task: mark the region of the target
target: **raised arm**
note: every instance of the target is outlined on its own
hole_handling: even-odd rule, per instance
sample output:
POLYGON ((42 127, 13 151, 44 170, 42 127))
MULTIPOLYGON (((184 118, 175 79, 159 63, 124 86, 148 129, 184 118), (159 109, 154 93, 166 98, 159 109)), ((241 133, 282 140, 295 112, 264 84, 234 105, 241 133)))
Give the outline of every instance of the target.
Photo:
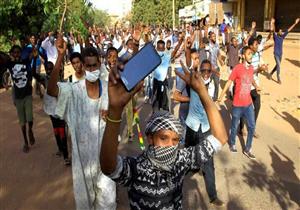
POLYGON ((55 64, 54 69, 52 72, 48 83, 47 94, 54 97, 57 97, 59 92, 59 89, 57 85, 59 78, 61 67, 66 49, 66 44, 63 39, 61 34, 59 37, 56 42, 57 52, 58 50, 58 56, 55 64))
POLYGON ((140 82, 133 91, 127 92, 122 84, 118 78, 120 78, 118 71, 115 66, 110 72, 109 77, 108 91, 109 97, 109 103, 108 114, 106 120, 106 125, 104 133, 101 147, 100 158, 100 163, 102 172, 107 175, 113 173, 116 167, 117 161, 118 136, 120 129, 121 119, 123 110, 126 105, 131 99, 134 95, 136 93, 142 88, 144 82, 140 82))
POLYGON ((249 34, 245 40, 244 38, 244 44, 247 45, 248 43, 248 41, 250 38, 254 33, 256 29, 256 23, 254 20, 251 25, 251 29, 249 33, 249 34))
POLYGON ((183 42, 183 39, 180 39, 178 42, 178 43, 173 51, 171 55, 171 59, 173 59, 175 56, 177 52, 181 46, 183 42))
POLYGON ((270 33, 275 32, 275 20, 273 17, 271 20, 270 32, 272 32, 270 33))
POLYGON ((221 93, 219 99, 218 97, 218 102, 222 102, 222 101, 224 97, 224 96, 228 90, 231 85, 233 81, 229 79, 226 83, 224 88, 221 93))
POLYGON ((294 27, 299 23, 300 19, 300 18, 297 18, 294 23, 295 24, 291 25, 288 29, 288 33, 289 32, 292 30, 293 30, 294 27))
POLYGON ((223 120, 216 106, 209 95, 207 90, 205 86, 200 73, 199 70, 191 70, 191 74, 186 68, 182 68, 184 69, 184 74, 180 73, 181 72, 176 71, 176 74, 184 80, 191 87, 196 91, 200 98, 206 112, 213 136, 217 138, 222 145, 226 143, 228 139, 223 120))

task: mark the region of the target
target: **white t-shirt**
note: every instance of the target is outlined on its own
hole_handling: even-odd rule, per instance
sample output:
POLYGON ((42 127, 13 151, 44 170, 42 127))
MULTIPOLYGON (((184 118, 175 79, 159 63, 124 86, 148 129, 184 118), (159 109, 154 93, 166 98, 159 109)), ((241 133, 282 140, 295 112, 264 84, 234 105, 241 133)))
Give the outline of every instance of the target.
POLYGON ((58 83, 59 88, 59 92, 56 110, 56 115, 65 120, 69 126, 72 142, 72 164, 73 184, 76 207, 79 210, 107 210, 116 209, 116 187, 115 183, 101 172, 100 162, 99 159, 103 135, 106 123, 100 116, 101 110, 107 110, 108 106, 108 93, 107 82, 102 81, 102 96, 98 99, 92 99, 88 96, 86 86, 85 80, 81 80, 74 83, 58 83))
POLYGON ((42 42, 41 46, 46 50, 47 56, 48 61, 53 62, 51 63, 55 64, 58 56, 57 47, 56 49, 55 43, 53 46, 52 43, 50 41, 49 37, 48 37, 42 42))

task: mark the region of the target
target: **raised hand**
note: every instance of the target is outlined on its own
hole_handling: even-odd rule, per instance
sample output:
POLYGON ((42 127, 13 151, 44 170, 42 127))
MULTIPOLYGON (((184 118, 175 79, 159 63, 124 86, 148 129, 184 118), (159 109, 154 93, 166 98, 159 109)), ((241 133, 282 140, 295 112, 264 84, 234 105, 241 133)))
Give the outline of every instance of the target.
POLYGON ((275 22, 275 18, 272 18, 271 20, 271 24, 274 24, 275 22))
POLYGON ((109 100, 109 108, 111 108, 115 110, 122 111, 123 109, 129 101, 143 86, 143 81, 140 82, 132 91, 128 92, 125 88, 120 79, 120 77, 118 67, 121 68, 123 67, 120 65, 116 66, 110 71, 109 76, 108 90, 109 100))
POLYGON ((64 54, 66 51, 66 47, 67 49, 66 43, 63 39, 62 35, 60 34, 59 34, 57 39, 56 42, 56 47, 59 54, 64 54))
POLYGON ((201 76, 200 71, 200 66, 198 66, 198 68, 196 70, 194 69, 190 71, 189 71, 183 63, 181 60, 180 62, 184 72, 184 74, 180 73, 179 71, 175 70, 176 75, 180 77, 183 80, 199 94, 204 91, 207 91, 201 76))
POLYGON ((134 28, 132 36, 134 40, 139 41, 141 37, 141 30, 139 25, 138 25, 134 28))
POLYGON ((298 18, 295 20, 295 24, 298 24, 300 22, 300 18, 298 18))

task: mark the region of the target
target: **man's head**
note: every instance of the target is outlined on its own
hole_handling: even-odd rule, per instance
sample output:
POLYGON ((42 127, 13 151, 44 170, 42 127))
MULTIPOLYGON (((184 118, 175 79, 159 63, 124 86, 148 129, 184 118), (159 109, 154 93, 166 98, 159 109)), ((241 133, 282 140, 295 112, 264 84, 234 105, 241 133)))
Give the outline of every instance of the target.
POLYGON ((14 45, 11 49, 10 51, 10 55, 16 60, 20 60, 21 56, 21 47, 19 45, 14 45))
POLYGON ((107 65, 108 64, 110 68, 112 68, 117 64, 118 56, 118 52, 116 48, 112 47, 111 47, 107 49, 106 57, 107 61, 107 65))
POLYGON ((165 42, 163 40, 159 40, 157 43, 157 51, 160 52, 164 52, 165 50, 165 42))
POLYGON ((33 35, 31 35, 29 41, 30 39, 30 44, 33 46, 37 45, 36 44, 36 39, 35 35, 31 34, 33 35))
POLYGON ((166 111, 158 111, 160 112, 155 112, 148 120, 146 126, 145 133, 147 137, 149 145, 165 147, 170 146, 177 146, 182 135, 183 129, 181 124, 179 120, 175 118, 176 117, 166 111))
POLYGON ((248 45, 253 52, 253 53, 257 52, 258 46, 258 42, 256 38, 252 37, 250 37, 250 39, 248 41, 248 45))
POLYGON ((282 29, 279 29, 277 34, 279 35, 277 36, 282 36, 283 34, 282 29))
POLYGON ((134 46, 132 45, 134 45, 133 40, 132 38, 131 38, 127 40, 126 45, 129 52, 132 53, 133 51, 134 46))
POLYGON ((89 82, 93 83, 97 81, 99 79, 100 75, 100 69, 101 63, 99 59, 98 51, 93 47, 88 47, 84 49, 83 54, 83 61, 85 73, 85 79, 89 82))
POLYGON ((242 56, 243 60, 249 64, 251 64, 252 60, 252 55, 253 53, 250 47, 249 46, 245 46, 242 50, 242 56))
POLYGON ((75 71, 75 72, 80 73, 82 72, 82 68, 83 66, 82 61, 82 57, 80 53, 76 52, 72 53, 70 56, 70 60, 73 67, 75 71))
POLYGON ((211 32, 209 36, 209 38, 212 43, 216 43, 216 34, 213 32, 211 32))
POLYGON ((258 44, 260 44, 262 40, 262 35, 258 35, 256 38, 258 42, 258 44))
POLYGON ((45 63, 45 67, 46 75, 49 76, 50 76, 50 75, 54 68, 54 64, 52 62, 48 61, 45 63))
POLYGON ((169 51, 171 48, 171 40, 168 39, 166 45, 166 47, 169 51))
POLYGON ((202 61, 200 68, 201 75, 204 80, 205 81, 209 80, 211 75, 211 62, 207 59, 206 59, 202 61))
POLYGON ((195 48, 192 48, 191 51, 191 59, 192 63, 191 64, 191 68, 195 69, 200 65, 200 61, 199 54, 195 48))
POLYGON ((231 40, 232 45, 235 47, 239 46, 238 45, 238 42, 236 38, 234 37, 232 37, 231 40))

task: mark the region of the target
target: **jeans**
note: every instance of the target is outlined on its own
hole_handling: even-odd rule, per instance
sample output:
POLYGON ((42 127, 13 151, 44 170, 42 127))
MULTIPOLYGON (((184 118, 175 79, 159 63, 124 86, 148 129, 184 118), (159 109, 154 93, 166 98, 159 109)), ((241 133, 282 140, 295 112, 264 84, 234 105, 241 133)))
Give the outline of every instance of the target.
MULTIPOLYGON (((213 101, 216 101, 218 98, 219 92, 219 88, 220 80, 219 76, 214 73, 212 73, 212 78, 214 81, 215 86, 215 90, 213 98, 213 101)), ((220 69, 218 68, 214 69, 219 72, 220 72, 220 69)))
POLYGON ((276 64, 271 73, 272 76, 274 72, 277 71, 277 80, 280 81, 280 67, 282 56, 274 55, 275 60, 276 64))
MULTIPOLYGON (((255 122, 257 121, 258 115, 260 110, 261 104, 260 94, 257 93, 256 89, 252 89, 254 90, 251 90, 251 97, 253 102, 254 110, 255 118, 255 122)), ((245 122, 245 120, 246 119, 242 118, 240 124, 240 130, 242 130, 244 126, 245 122)))
MULTIPOLYGON (((217 194, 215 180, 215 176, 214 161, 212 156, 207 162, 203 164, 202 171, 205 183, 206 189, 211 202, 217 198, 217 194)), ((199 130, 196 132, 187 126, 186 127, 185 143, 185 147, 194 146, 198 144, 205 139, 206 136, 210 134, 210 130, 204 133, 202 133, 201 126, 200 124, 199 130)))
POLYGON ((245 150, 245 151, 249 151, 251 149, 253 137, 255 129, 255 120, 254 109, 252 104, 248 105, 250 106, 243 107, 239 107, 233 106, 232 109, 232 115, 231 130, 229 140, 229 145, 231 146, 235 145, 235 140, 237 132, 238 125, 241 118, 244 117, 247 121, 247 128, 248 132, 246 145, 245 150))
MULTIPOLYGON (((174 69, 183 74, 184 74, 183 68, 176 68, 174 69)), ((179 82, 177 81, 182 79, 180 77, 176 75, 176 84, 179 82)))

